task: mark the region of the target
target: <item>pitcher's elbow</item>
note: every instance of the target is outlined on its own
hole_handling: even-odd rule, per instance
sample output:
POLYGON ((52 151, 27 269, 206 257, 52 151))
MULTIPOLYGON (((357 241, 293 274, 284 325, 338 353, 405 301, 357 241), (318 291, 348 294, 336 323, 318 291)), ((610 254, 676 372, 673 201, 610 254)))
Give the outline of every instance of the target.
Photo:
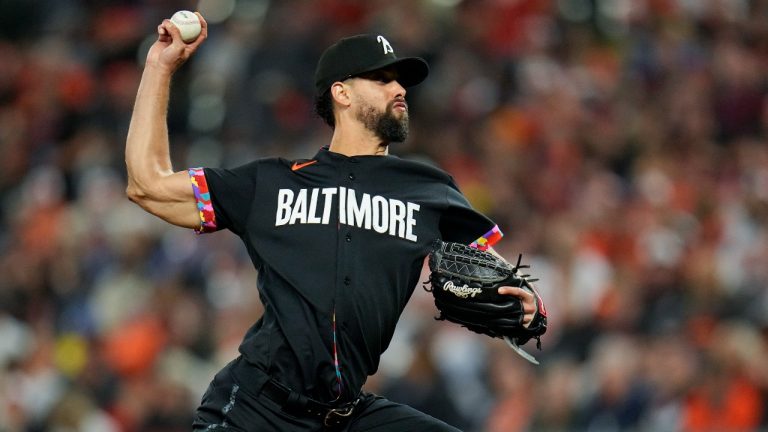
POLYGON ((133 183, 129 183, 126 189, 126 195, 129 200, 137 204, 141 204, 142 200, 146 199, 147 195, 143 190, 133 183))

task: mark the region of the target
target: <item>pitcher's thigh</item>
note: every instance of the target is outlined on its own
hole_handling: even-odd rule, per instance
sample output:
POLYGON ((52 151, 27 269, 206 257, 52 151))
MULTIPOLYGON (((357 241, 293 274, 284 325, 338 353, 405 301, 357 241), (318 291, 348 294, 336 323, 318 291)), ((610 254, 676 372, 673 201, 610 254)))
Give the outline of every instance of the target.
POLYGON ((373 396, 373 402, 366 406, 349 426, 348 432, 461 432, 460 430, 449 425, 444 422, 406 405, 396 403, 379 396, 373 396))
POLYGON ((306 419, 296 418, 284 412, 277 404, 247 387, 247 383, 239 383, 232 372, 232 368, 238 365, 238 360, 230 364, 216 375, 202 398, 200 406, 197 408, 192 431, 197 432, 225 431, 232 432, 299 432, 319 430, 316 419, 306 419))

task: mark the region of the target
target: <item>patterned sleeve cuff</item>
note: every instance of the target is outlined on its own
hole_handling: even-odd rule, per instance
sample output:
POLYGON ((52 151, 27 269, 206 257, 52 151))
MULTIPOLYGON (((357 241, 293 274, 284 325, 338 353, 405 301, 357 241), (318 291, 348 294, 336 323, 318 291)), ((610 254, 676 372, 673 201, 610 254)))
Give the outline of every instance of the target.
POLYGON ((484 251, 499 241, 503 237, 503 233, 499 229, 498 224, 482 236, 470 244, 470 246, 484 251))
POLYGON ((201 223, 200 227, 194 230, 199 234, 213 232, 217 230, 215 215, 211 200, 211 196, 208 187, 203 168, 190 168, 188 172, 194 193, 201 223))

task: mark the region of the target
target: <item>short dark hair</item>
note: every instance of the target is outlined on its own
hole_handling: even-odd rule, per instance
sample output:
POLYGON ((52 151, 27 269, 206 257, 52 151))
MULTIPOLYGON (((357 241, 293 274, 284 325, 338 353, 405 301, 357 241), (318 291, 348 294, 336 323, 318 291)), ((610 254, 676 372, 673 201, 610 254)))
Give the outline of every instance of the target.
POLYGON ((325 121, 331 128, 335 128, 335 121, 333 109, 333 100, 330 89, 315 97, 315 104, 314 108, 317 115, 325 121))

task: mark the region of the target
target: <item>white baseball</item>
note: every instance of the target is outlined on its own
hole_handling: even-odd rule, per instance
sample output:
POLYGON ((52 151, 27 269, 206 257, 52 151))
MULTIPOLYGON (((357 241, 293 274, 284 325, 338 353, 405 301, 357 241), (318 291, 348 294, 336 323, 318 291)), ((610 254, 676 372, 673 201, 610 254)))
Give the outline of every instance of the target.
POLYGON ((185 10, 180 10, 173 14, 170 20, 180 31, 181 35, 183 41, 188 43, 193 41, 197 38, 201 31, 201 24, 199 18, 195 13, 185 10))

